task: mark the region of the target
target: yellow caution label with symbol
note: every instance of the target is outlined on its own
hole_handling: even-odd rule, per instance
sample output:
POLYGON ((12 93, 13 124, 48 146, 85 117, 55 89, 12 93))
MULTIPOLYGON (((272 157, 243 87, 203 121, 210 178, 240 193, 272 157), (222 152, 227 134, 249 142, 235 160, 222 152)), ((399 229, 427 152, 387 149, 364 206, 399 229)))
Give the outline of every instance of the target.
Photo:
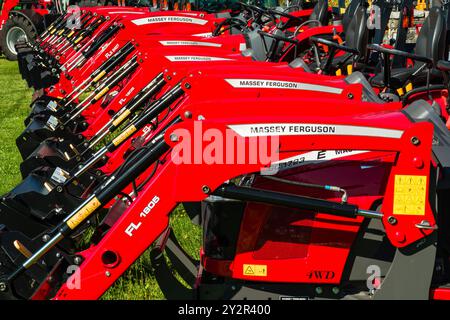
POLYGON ((396 175, 395 177, 394 196, 393 213, 399 215, 425 215, 426 192, 427 188, 427 176, 401 175, 396 175))
POLYGON ((267 277, 267 265, 243 264, 243 275, 246 276, 265 277, 267 277))

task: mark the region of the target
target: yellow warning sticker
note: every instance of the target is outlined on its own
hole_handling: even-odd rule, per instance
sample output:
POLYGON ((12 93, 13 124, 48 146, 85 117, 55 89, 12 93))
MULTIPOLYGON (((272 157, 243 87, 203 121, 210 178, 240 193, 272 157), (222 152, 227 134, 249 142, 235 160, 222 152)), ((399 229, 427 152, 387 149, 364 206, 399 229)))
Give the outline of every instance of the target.
POLYGON ((101 73, 97 75, 92 81, 96 83, 100 80, 101 80, 101 79, 105 74, 106 76, 106 71, 101 71, 103 72, 99 72, 101 73))
POLYGON ((353 65, 349 64, 348 66, 347 64, 347 74, 350 75, 353 73, 353 65))
POLYGON ((427 176, 397 175, 396 175, 395 177, 394 196, 393 213, 399 215, 425 215, 425 209, 427 181, 427 176))
POLYGON ((244 264, 243 267, 243 275, 248 276, 267 277, 267 265, 260 265, 248 264, 244 264))
POLYGON ((114 139, 112 142, 115 146, 118 146, 120 144, 134 133, 138 129, 133 125, 131 125, 131 126, 114 139))
POLYGON ((407 84, 405 88, 406 92, 409 92, 413 90, 413 85, 414 84, 411 83, 407 84))
POLYGON ((93 212, 101 205, 100 201, 95 197, 89 202, 81 209, 70 219, 67 222, 67 224, 70 229, 74 229, 82 222, 93 212))
POLYGON ((107 87, 103 88, 93 99, 93 100, 97 101, 105 95, 110 89, 107 87))
POLYGON ((125 111, 120 114, 113 122, 113 125, 117 127, 118 126, 131 114, 131 111, 129 109, 125 109, 125 111))

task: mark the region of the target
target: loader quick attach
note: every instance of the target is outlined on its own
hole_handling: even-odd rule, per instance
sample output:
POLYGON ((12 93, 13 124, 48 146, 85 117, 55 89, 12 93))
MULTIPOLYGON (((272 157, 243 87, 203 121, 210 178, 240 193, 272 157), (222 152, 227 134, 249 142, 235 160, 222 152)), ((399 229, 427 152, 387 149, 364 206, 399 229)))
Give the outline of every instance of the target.
MULTIPOLYGON (((168 299, 444 299, 450 298, 449 176, 450 160, 449 81, 450 63, 443 61, 446 5, 429 9, 413 52, 401 50, 405 26, 400 25, 395 49, 381 46, 393 4, 383 0, 375 3, 385 5, 379 30, 369 33, 365 27, 370 9, 364 1, 354 0, 343 15, 332 15, 327 1, 319 0, 310 10, 293 6, 281 10, 242 3, 230 3, 229 10, 212 10, 207 4, 195 11, 102 7, 80 8, 80 29, 69 29, 70 13, 63 13, 32 43, 19 46, 19 69, 25 81, 36 90, 24 131, 15 141, 23 158, 20 168, 24 180, 0 199, 0 299, 53 299, 58 300, 99 299, 147 249, 157 281, 168 299), (190 256, 179 243, 170 223, 171 213, 181 208, 202 231, 199 261, 190 256), (395 64, 390 63, 391 56, 409 59, 409 66, 395 64), (414 89, 401 95, 398 90, 411 83, 414 89), (171 268, 175 268, 184 283, 174 277, 171 268)), ((189 7, 185 2, 169 4, 170 9, 189 7)))

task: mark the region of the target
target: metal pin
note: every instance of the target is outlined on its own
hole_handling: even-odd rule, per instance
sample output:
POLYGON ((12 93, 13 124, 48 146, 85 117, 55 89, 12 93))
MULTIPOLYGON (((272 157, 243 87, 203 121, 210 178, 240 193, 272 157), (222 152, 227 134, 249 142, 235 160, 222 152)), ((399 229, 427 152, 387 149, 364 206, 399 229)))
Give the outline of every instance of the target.
POLYGON ((13 243, 15 248, 24 256, 27 258, 30 258, 32 255, 31 251, 28 250, 19 240, 15 240, 13 243))

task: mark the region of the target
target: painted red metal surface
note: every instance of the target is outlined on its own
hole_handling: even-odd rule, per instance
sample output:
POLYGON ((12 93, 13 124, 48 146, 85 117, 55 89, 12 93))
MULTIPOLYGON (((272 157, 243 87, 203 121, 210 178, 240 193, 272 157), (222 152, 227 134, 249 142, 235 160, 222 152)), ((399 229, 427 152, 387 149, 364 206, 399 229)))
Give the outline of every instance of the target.
MULTIPOLYGON (((279 136, 281 148, 279 152, 280 159, 285 159, 300 152, 319 150, 333 150, 340 148, 397 153, 397 159, 390 170, 383 199, 383 212, 386 217, 393 215, 392 200, 393 194, 392 185, 396 174, 407 174, 428 176, 428 164, 419 169, 414 167, 410 160, 412 155, 422 154, 425 163, 429 163, 432 128, 428 123, 413 124, 401 113, 396 111, 384 112, 379 110, 380 106, 368 104, 363 113, 355 104, 349 102, 329 104, 326 99, 316 99, 316 105, 322 107, 306 110, 300 115, 294 107, 300 103, 299 99, 285 99, 279 108, 273 109, 273 99, 267 98, 257 102, 251 102, 230 120, 227 110, 238 101, 231 98, 223 103, 223 108, 210 108, 207 103, 191 104, 184 107, 182 111, 191 111, 195 120, 201 114, 204 118, 200 133, 212 128, 223 133, 232 125, 268 123, 298 123, 347 124, 353 126, 365 126, 402 131, 401 137, 397 138, 358 136, 309 135, 300 137, 295 135, 279 136), (411 144, 411 136, 419 137, 423 143, 417 146, 411 144), (318 109, 327 109, 327 114, 318 114, 318 109), (378 109, 378 113, 369 111, 378 109)), ((86 260, 81 266, 82 282, 82 290, 69 290, 64 285, 55 298, 60 299, 97 299, 161 233, 166 229, 170 212, 180 201, 200 201, 207 196, 202 190, 205 185, 214 190, 227 180, 240 175, 261 170, 262 163, 233 165, 221 164, 191 164, 175 165, 167 154, 164 164, 160 165, 156 174, 143 191, 142 195, 137 198, 100 242, 86 251, 81 253, 86 260), (102 263, 101 256, 105 250, 114 250, 120 257, 120 263, 113 268, 109 268, 102 263), (160 200, 149 214, 143 214, 143 209, 156 197, 160 200), (132 224, 139 225, 131 234, 126 232, 132 224), (183 188, 183 181, 190 181, 190 188, 183 188)), ((389 238, 394 245, 400 247, 416 241, 425 235, 413 226, 423 217, 400 215, 395 215, 399 222, 394 226, 388 226, 384 223, 389 238), (405 232, 406 240, 401 243, 396 240, 396 232, 405 232)), ((302 259, 292 259, 298 263, 284 264, 282 260, 266 261, 272 271, 265 281, 278 281, 282 272, 296 271, 299 275, 298 281, 310 282, 302 259)), ((308 262, 320 266, 330 265, 329 254, 333 256, 333 262, 339 263, 347 254, 347 249, 337 248, 335 255, 319 245, 315 249, 313 243, 308 250, 316 253, 308 262)), ((353 232, 357 227, 358 220, 352 221, 331 218, 324 215, 317 215, 314 225, 319 227, 340 225, 336 232, 348 231, 353 232), (343 220, 348 226, 342 224, 343 220)), ((251 263, 255 258, 244 255, 238 256, 231 266, 233 277, 242 278, 242 263, 251 263)), ((184 129, 194 134, 197 124, 186 118, 183 123, 177 125, 166 133, 168 143, 173 144, 168 137, 172 134, 184 129)), ((425 217, 434 221, 428 206, 425 217)), ((249 148, 249 138, 243 138, 249 148)))

